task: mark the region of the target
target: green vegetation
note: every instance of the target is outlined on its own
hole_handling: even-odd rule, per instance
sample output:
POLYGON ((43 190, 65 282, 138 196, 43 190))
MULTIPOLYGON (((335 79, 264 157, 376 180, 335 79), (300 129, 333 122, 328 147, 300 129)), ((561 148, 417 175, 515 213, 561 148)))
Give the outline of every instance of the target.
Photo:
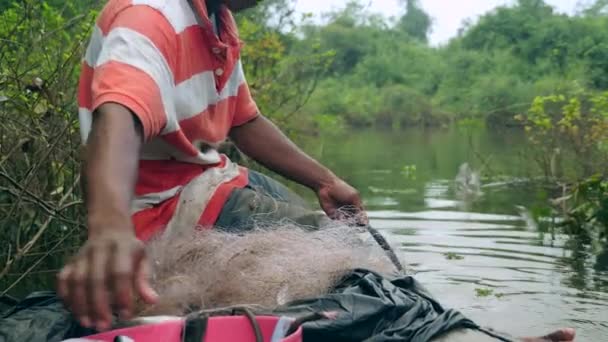
POLYGON ((527 111, 536 96, 546 96, 578 87, 592 91, 608 89, 608 34, 603 28, 608 26, 608 18, 599 8, 603 8, 599 2, 574 16, 559 14, 541 0, 521 0, 513 7, 501 7, 481 17, 477 23, 465 25, 458 36, 442 47, 432 47, 428 45, 429 18, 415 1, 404 1, 404 14, 395 21, 367 13, 362 5, 355 1, 349 2, 343 10, 328 14, 326 24, 322 26, 304 25, 301 29, 304 36, 297 45, 311 46, 313 41, 326 49, 334 51, 335 57, 305 111, 310 114, 322 113, 338 117, 353 126, 370 125, 396 126, 411 125, 433 125, 447 123, 464 118, 480 118, 493 125, 520 124, 513 119, 514 115, 527 111))
POLYGON ((494 292, 494 290, 489 288, 475 288, 476 296, 481 298, 486 297, 493 296, 499 299, 503 297, 504 297, 505 294, 504 293, 494 292))
POLYGON ((515 116, 518 120, 524 123, 529 139, 537 149, 537 160, 542 167, 546 177, 550 177, 560 180, 564 177, 564 171, 559 161, 562 151, 566 153, 573 153, 577 162, 577 169, 571 170, 570 175, 574 177, 580 176, 585 177, 590 176, 598 170, 605 170, 608 165, 608 105, 608 92, 589 92, 580 88, 565 94, 536 97, 527 115, 515 116))
POLYGON ((75 102, 77 81, 84 43, 88 37, 95 15, 95 11, 87 10, 86 1, 70 2, 56 1, 52 3, 29 0, 14 2, 0 2, 0 42, 0 219, 2 247, 0 251, 0 279, 2 283, 0 294, 13 288, 26 273, 34 285, 48 277, 47 270, 56 270, 60 265, 64 256, 70 255, 85 234, 79 187, 79 136, 75 102))
POLYGON ((416 180, 416 172, 417 168, 416 165, 406 165, 402 168, 401 173, 405 178, 405 179, 412 180, 416 180))
POLYGON ((585 238, 588 242, 599 241, 608 241, 608 180, 599 176, 593 176, 575 185, 567 199, 569 207, 567 212, 566 219, 561 225, 567 233, 585 238))
POLYGON ((298 127, 299 132, 334 131, 341 128, 366 126, 399 127, 415 125, 444 125, 464 119, 473 119, 492 125, 522 125, 514 116, 526 113, 537 96, 543 97, 582 90, 590 94, 608 89, 608 33, 603 28, 608 26, 605 3, 599 0, 573 16, 560 14, 540 0, 519 0, 514 6, 498 8, 483 16, 475 23, 465 24, 457 36, 444 46, 432 47, 427 43, 432 21, 415 0, 403 1, 403 11, 390 18, 368 13, 360 1, 349 1, 343 9, 326 14, 323 24, 314 23, 306 16, 297 19, 290 10, 291 0, 269 0, 261 7, 238 17, 246 47, 244 59, 249 79, 265 113, 287 128, 298 127))
POLYGON ((485 288, 475 288, 476 296, 479 297, 486 297, 490 296, 495 292, 491 289, 485 288))
POLYGON ((444 257, 445 256, 447 260, 460 260, 464 259, 464 256, 458 254, 454 252, 446 252, 448 253, 444 253, 444 257))
POLYGON ((527 114, 516 116, 516 120, 524 123, 527 136, 534 149, 528 152, 530 157, 537 162, 545 177, 561 185, 562 189, 561 196, 553 201, 559 212, 565 219, 559 226, 567 233, 584 238, 588 241, 598 241, 608 242, 608 173, 608 92, 591 91, 576 87, 563 94, 536 97, 527 114), (565 154, 573 163, 568 164, 572 166, 568 168, 562 163, 565 154))

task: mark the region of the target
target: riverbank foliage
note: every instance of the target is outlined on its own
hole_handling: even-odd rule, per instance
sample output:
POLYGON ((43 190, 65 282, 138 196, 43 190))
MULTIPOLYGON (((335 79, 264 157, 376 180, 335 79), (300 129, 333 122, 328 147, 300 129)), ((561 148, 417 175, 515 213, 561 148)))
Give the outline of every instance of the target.
MULTIPOLYGON (((79 188, 79 145, 76 100, 76 87, 83 50, 95 16, 95 11, 82 1, 66 2, 61 1, 47 2, 27 0, 9 3, 0 2, 0 112, 0 228, 1 247, 0 254, 0 295, 7 291, 14 292, 14 287, 27 275, 30 284, 48 281, 49 277, 60 265, 62 258, 71 255, 86 233, 83 223, 84 213, 79 188)), ((25 291, 32 290, 26 286, 19 289, 25 291)))
POLYGON ((361 3, 350 1, 344 9, 327 14, 325 25, 303 25, 301 31, 304 37, 298 44, 309 45, 311 40, 320 41, 321 46, 335 51, 336 56, 307 109, 312 113, 322 113, 339 117, 351 125, 386 125, 397 126, 417 124, 432 125, 447 123, 464 118, 475 117, 495 125, 518 125, 513 116, 526 111, 537 96, 547 96, 580 87, 593 91, 608 90, 608 20, 605 3, 600 1, 570 16, 560 13, 540 0, 518 0, 514 6, 498 8, 484 15, 475 22, 465 23, 456 37, 441 47, 430 46, 428 42, 431 21, 416 1, 404 1, 404 11, 389 19, 369 13, 361 3))
POLYGON ((266 0, 261 7, 237 16, 245 44, 244 58, 247 74, 266 114, 288 126, 307 127, 308 131, 346 127, 376 126, 393 127, 417 125, 445 125, 466 118, 475 118, 491 125, 522 125, 513 116, 527 112, 537 96, 550 96, 582 88, 592 93, 608 89, 608 4, 602 0, 589 3, 571 15, 561 14, 541 0, 517 0, 514 5, 499 7, 473 21, 465 22, 456 37, 438 47, 429 44, 433 21, 416 0, 402 0, 402 11, 389 18, 373 13, 360 1, 349 1, 341 8, 325 14, 320 22, 293 13, 293 0, 266 0), (284 95, 291 90, 293 97, 284 95))

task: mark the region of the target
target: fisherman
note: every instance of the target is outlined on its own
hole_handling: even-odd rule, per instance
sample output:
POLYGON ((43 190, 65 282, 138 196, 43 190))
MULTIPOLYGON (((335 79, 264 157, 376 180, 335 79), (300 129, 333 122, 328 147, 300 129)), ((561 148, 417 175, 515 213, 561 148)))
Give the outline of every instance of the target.
MULTIPOLYGON (((254 6, 261 0, 109 0, 97 20, 83 63, 79 86, 79 118, 84 150, 83 187, 87 212, 88 240, 58 274, 57 293, 83 326, 104 330, 110 327, 113 311, 126 320, 132 315, 134 297, 138 296, 148 303, 155 303, 157 295, 148 282, 148 263, 144 246, 153 236, 195 227, 220 227, 230 231, 287 218, 303 226, 319 227, 328 219, 342 219, 345 213, 363 224, 367 223, 361 199, 356 190, 298 148, 259 112, 247 85, 240 59, 241 42, 231 13, 254 6), (228 137, 248 156, 278 173, 315 191, 324 214, 318 214, 306 208, 304 202, 276 181, 236 165, 217 149, 228 137)), ((560 330, 546 340, 567 341, 573 339, 573 330, 560 330)))
POLYGON ((231 13, 256 5, 257 0, 140 0, 109 0, 96 22, 83 64, 79 84, 79 119, 84 148, 83 187, 87 212, 88 240, 58 275, 58 293, 82 324, 103 330, 109 327, 113 309, 125 318, 131 317, 134 295, 153 303, 157 296, 147 281, 145 242, 157 234, 186 227, 219 227, 235 229, 287 218, 301 225, 317 227, 326 220, 350 212, 365 223, 364 210, 358 192, 328 169, 304 153, 258 110, 246 82, 240 59, 241 42, 231 13), (316 192, 324 215, 307 209, 304 202, 276 181, 236 165, 218 150, 218 145, 228 138, 248 156, 272 170, 316 192))

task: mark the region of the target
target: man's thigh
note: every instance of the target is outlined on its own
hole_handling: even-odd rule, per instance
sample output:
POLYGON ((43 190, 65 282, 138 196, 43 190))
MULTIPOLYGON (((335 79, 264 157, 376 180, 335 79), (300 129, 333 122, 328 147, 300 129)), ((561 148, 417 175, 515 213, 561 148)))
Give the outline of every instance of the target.
POLYGON ((249 183, 247 187, 281 201, 288 202, 293 205, 297 205, 305 208, 309 208, 309 204, 301 197, 281 183, 270 177, 258 172, 249 169, 249 183))
POLYGON ((303 199, 275 180, 256 172, 250 172, 250 185, 242 189, 234 189, 224 206, 216 223, 216 228, 236 232, 250 230, 258 226, 269 226, 287 222, 313 229, 317 229, 328 223, 329 219, 322 213, 312 210, 303 199))

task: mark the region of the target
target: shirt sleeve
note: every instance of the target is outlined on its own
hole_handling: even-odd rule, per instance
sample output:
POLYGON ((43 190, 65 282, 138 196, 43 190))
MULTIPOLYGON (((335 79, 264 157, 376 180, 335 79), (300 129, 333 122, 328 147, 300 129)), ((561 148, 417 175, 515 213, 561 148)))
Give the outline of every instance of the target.
POLYGON ((99 20, 100 26, 107 22, 106 27, 99 27, 103 35, 101 43, 96 43, 100 48, 97 56, 91 56, 90 67, 94 68, 91 84, 91 111, 108 102, 118 103, 130 109, 141 121, 146 141, 160 134, 168 121, 175 116, 172 93, 174 86, 173 72, 176 61, 176 42, 174 30, 161 13, 148 6, 137 5, 129 7, 121 11, 110 21, 99 20))
POLYGON ((241 81, 239 85, 236 97, 235 114, 233 118, 232 127, 243 125, 255 118, 259 115, 259 109, 251 94, 248 84, 246 80, 240 59, 237 65, 237 71, 239 74, 239 78, 241 81))

